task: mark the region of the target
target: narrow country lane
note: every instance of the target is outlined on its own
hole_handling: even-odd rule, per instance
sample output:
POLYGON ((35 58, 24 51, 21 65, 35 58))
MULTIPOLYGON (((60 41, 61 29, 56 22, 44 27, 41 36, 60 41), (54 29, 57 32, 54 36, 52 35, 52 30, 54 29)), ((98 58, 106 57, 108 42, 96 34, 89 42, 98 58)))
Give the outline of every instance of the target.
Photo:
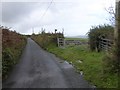
POLYGON ((75 70, 72 65, 69 64, 58 58, 54 55, 42 49, 39 45, 35 43, 32 39, 28 38, 27 44, 19 62, 14 68, 9 77, 4 83, 3 81, 3 88, 89 88, 93 89, 91 85, 89 85, 87 81, 85 81, 81 75, 75 72, 75 70))

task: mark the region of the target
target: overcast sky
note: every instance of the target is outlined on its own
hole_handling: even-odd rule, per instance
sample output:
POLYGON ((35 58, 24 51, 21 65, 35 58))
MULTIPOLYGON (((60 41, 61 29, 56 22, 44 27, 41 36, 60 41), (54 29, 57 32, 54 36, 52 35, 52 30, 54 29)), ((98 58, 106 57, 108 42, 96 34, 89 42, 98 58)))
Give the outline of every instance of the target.
MULTIPOLYGON (((1 25, 9 27, 12 27, 12 30, 15 30, 20 33, 25 34, 31 34, 34 29, 35 34, 41 31, 41 28, 45 28, 46 30, 46 32, 54 32, 54 29, 58 29, 58 31, 62 32, 62 28, 64 28, 64 32, 65 36, 71 36, 84 35, 88 32, 91 27, 92 26, 107 23, 105 24, 109 23, 109 21, 105 20, 109 18, 109 14, 106 12, 105 8, 107 8, 111 6, 111 5, 114 6, 115 2, 115 0, 25 0, 18 0, 19 2, 16 0, 2 0, 2 21, 0 22, 0 26, 1 25)), ((0 6, 1 8, 1 3, 0 6)))

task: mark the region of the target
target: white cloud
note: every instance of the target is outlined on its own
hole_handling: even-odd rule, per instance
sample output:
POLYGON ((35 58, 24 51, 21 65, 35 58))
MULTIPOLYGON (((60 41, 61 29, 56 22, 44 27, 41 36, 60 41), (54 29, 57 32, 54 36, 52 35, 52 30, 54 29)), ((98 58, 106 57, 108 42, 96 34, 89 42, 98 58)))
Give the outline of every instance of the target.
MULTIPOLYGON (((108 16, 107 11, 106 13, 105 8, 111 6, 111 4, 114 6, 113 2, 115 2, 115 0, 62 0, 64 1, 58 0, 52 0, 54 1, 49 8, 45 14, 45 12, 51 0, 49 0, 42 2, 42 0, 40 0, 39 3, 26 3, 22 4, 20 3, 16 3, 19 5, 13 6, 12 6, 8 3, 6 3, 2 4, 7 6, 3 9, 5 10, 2 16, 3 16, 3 23, 4 25, 13 27, 13 28, 21 33, 32 33, 32 28, 34 28, 35 32, 38 33, 42 27, 46 28, 46 31, 54 31, 55 28, 58 28, 61 32, 63 27, 65 30, 65 35, 82 35, 87 33, 92 25, 95 25, 107 23, 106 19, 108 16), (14 12, 15 11, 18 13, 13 14, 14 12), (43 15, 44 13, 44 17, 43 15), (13 9, 15 10, 12 10, 13 9), (8 15, 5 15, 6 14, 8 15), (14 21, 11 21, 12 20, 14 21)), ((7 1, 9 1, 10 0, 5 0, 7 1)), ((30 0, 32 1, 34 0, 30 0)))

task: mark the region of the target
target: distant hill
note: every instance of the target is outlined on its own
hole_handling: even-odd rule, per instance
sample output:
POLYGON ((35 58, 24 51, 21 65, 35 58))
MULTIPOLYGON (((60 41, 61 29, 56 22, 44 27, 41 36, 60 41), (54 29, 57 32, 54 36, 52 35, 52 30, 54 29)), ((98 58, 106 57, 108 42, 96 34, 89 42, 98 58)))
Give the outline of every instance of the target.
POLYGON ((84 35, 80 35, 76 36, 64 36, 67 38, 88 38, 88 36, 84 35))

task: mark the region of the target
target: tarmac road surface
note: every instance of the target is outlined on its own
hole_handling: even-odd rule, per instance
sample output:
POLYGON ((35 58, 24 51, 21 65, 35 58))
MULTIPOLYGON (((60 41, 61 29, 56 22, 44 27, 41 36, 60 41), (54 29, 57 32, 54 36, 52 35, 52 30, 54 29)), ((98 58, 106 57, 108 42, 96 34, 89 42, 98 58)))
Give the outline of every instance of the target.
POLYGON ((22 55, 20 60, 18 64, 14 66, 13 70, 12 71, 7 80, 3 82, 3 88, 89 88, 93 89, 93 88, 88 82, 84 80, 82 75, 78 74, 73 67, 73 66, 63 60, 62 60, 58 58, 54 55, 44 50, 36 43, 32 40, 33 39, 28 38, 26 47, 25 48, 22 55))

